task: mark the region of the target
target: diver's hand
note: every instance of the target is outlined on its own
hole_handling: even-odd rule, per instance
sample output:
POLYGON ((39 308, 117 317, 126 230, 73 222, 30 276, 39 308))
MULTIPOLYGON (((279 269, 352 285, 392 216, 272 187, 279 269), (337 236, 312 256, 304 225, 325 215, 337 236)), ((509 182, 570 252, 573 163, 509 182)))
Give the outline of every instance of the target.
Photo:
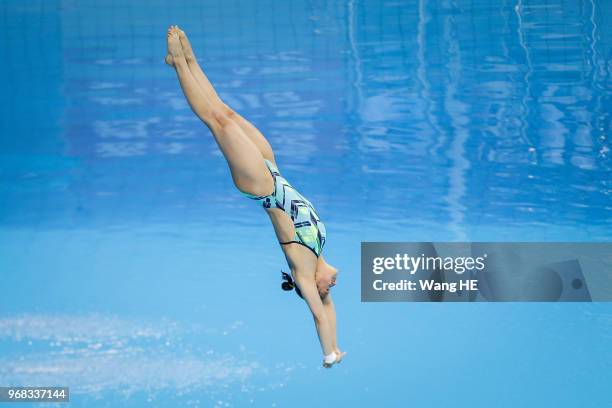
POLYGON ((335 350, 337 356, 336 360, 336 364, 341 362, 344 357, 347 353, 339 350, 341 349, 337 348, 335 350))
POLYGON ((323 363, 323 367, 326 368, 330 368, 335 364, 337 364, 341 362, 343 358, 346 354, 346 352, 343 352, 336 348, 334 351, 335 355, 335 360, 332 362, 327 362, 324 358, 323 363))

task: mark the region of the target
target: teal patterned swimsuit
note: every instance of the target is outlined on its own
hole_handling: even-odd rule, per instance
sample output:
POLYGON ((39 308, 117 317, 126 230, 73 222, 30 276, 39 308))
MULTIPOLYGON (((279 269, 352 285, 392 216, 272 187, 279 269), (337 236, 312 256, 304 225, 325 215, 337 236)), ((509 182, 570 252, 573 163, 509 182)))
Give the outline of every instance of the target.
POLYGON ((267 166, 274 180, 274 190, 270 195, 264 196, 255 196, 250 194, 244 193, 247 197, 260 201, 265 209, 274 206, 282 210, 290 216, 295 228, 295 235, 292 241, 284 242, 280 242, 281 245, 295 243, 303 245, 312 250, 315 255, 319 257, 325 243, 326 235, 325 226, 320 220, 313 205, 283 178, 277 168, 271 161, 264 159, 267 166))

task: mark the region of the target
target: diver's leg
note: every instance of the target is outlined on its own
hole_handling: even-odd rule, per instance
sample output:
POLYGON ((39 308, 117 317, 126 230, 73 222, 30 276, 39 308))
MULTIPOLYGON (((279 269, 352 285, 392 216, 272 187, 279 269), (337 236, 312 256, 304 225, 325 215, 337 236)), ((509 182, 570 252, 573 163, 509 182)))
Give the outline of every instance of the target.
POLYGON ((225 112, 217 105, 208 100, 197 83, 190 70, 184 57, 177 30, 171 27, 168 31, 168 53, 172 55, 173 65, 176 71, 181 87, 190 106, 194 112, 209 128, 213 134, 217 143, 228 162, 234 183, 239 190, 254 195, 268 195, 273 188, 273 180, 262 158, 261 154, 255 145, 244 133, 232 118, 232 115, 225 112))
MULTIPOLYGON (((257 147, 263 157, 276 165, 274 154, 270 144, 260 131, 251 123, 223 102, 217 93, 209 80, 198 63, 189 41, 185 33, 179 29, 178 31, 186 61, 191 72, 207 97, 213 103, 221 106, 225 113, 231 116, 232 120, 234 120, 257 147)), ((171 65, 173 61, 168 61, 171 65)))
POLYGON ((227 105, 224 105, 227 112, 235 114, 232 118, 257 147, 264 158, 272 162, 276 167, 275 157, 271 146, 268 141, 263 135, 251 122, 247 120, 227 105))

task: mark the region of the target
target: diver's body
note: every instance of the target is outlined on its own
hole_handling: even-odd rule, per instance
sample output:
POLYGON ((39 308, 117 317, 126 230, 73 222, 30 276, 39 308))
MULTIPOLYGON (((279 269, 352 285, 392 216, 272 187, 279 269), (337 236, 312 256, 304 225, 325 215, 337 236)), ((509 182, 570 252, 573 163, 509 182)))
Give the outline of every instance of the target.
POLYGON ((168 55, 165 61, 175 68, 182 90, 193 111, 209 128, 228 163, 234 184, 242 193, 260 202, 269 216, 301 297, 306 301, 314 319, 324 356, 324 367, 330 367, 341 360, 345 353, 338 348, 336 340, 336 316, 329 288, 335 285, 337 270, 324 260, 322 252, 326 237, 325 228, 312 204, 282 177, 277 167, 271 146, 258 129, 224 103, 217 94, 196 60, 187 37, 177 26, 171 26, 168 31, 168 55))

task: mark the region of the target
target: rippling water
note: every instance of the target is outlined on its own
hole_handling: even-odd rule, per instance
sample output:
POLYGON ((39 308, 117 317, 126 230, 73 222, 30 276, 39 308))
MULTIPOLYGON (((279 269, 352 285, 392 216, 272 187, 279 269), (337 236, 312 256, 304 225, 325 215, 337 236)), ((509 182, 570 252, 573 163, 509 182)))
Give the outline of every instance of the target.
POLYGON ((0 385, 32 382, 69 384, 74 390, 73 406, 211 406, 309 406, 323 394, 326 401, 371 406, 384 397, 393 407, 408 400, 417 406, 457 404, 515 406, 531 400, 539 406, 573 406, 585 400, 611 403, 604 383, 612 357, 609 350, 611 308, 606 305, 368 305, 359 303, 359 242, 369 240, 483 240, 608 241, 612 236, 612 162, 610 148, 612 9, 606 1, 298 1, 168 2, 1 1, 3 102, 0 111, 0 335, 0 385), (284 260, 264 213, 233 189, 227 167, 209 132, 190 111, 171 69, 165 66, 165 28, 178 23, 190 36, 200 62, 225 101, 260 128, 273 145, 282 174, 312 200, 328 228, 327 259, 342 270, 336 292, 341 344, 351 353, 345 364, 329 373, 317 369, 320 350, 304 306, 277 287, 284 260), (144 326, 160 336, 139 335, 144 326), (557 385, 575 383, 571 391, 557 385))

